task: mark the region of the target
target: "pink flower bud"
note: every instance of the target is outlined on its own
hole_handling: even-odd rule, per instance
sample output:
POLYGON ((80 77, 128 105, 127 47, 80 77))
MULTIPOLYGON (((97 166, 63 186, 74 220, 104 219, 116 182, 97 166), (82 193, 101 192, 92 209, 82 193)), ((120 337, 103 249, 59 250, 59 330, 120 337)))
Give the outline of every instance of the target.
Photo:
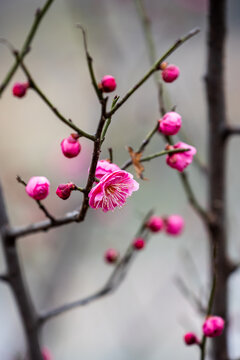
POLYGON ((28 87, 29 89, 29 84, 28 82, 26 83, 15 83, 12 89, 12 92, 14 96, 21 98, 26 94, 28 87))
POLYGON ((182 142, 179 142, 173 146, 173 149, 188 149, 190 150, 180 153, 172 154, 168 154, 166 159, 166 163, 171 167, 178 170, 180 172, 181 172, 188 166, 192 163, 193 159, 193 156, 197 153, 196 148, 187 144, 182 142))
POLYGON ((207 337, 216 337, 221 335, 224 329, 224 326, 225 322, 222 317, 216 316, 209 316, 205 321, 202 328, 203 330, 204 335, 207 337))
POLYGON ((170 215, 165 221, 165 229, 168 234, 176 236, 181 234, 183 230, 184 226, 184 219, 179 215, 170 215))
POLYGON ((116 86, 116 81, 114 77, 110 75, 106 75, 102 78, 101 82, 101 86, 103 91, 107 93, 110 92, 111 92, 115 90, 117 85, 116 86))
POLYGON ((180 71, 178 67, 174 65, 168 65, 162 72, 162 78, 165 82, 170 83, 177 79, 180 73, 180 71))
POLYGON ((105 252, 104 257, 106 262, 109 263, 115 263, 117 260, 119 256, 119 254, 117 250, 113 249, 109 249, 105 252))
POLYGON ((71 194, 71 191, 76 189, 76 185, 71 182, 70 182, 66 184, 60 184, 57 189, 56 192, 56 193, 61 199, 65 200, 69 198, 71 194))
POLYGON ((186 333, 184 336, 184 340, 187 346, 188 345, 198 344, 200 343, 197 337, 194 333, 186 333))
POLYGON ((52 360, 52 357, 48 349, 46 348, 45 347, 42 351, 43 360, 52 360))
POLYGON ((49 192, 50 183, 48 179, 45 177, 41 176, 38 176, 30 178, 26 187, 26 191, 28 195, 36 200, 42 200, 46 198, 48 196, 49 192))
POLYGON ((63 153, 67 158, 71 158, 75 157, 79 154, 81 150, 81 146, 78 140, 78 135, 74 134, 72 134, 67 138, 63 139, 61 143, 61 148, 63 153))
POLYGON ((172 111, 165 114, 162 119, 159 120, 159 126, 158 130, 165 135, 174 135, 178 133, 181 127, 182 122, 181 117, 178 113, 172 111))
POLYGON ((137 250, 140 250, 144 248, 145 246, 145 241, 144 239, 139 237, 140 238, 136 238, 133 243, 133 247, 137 250))
POLYGON ((147 227, 153 232, 158 232, 162 230, 164 225, 164 223, 163 219, 159 216, 151 216, 147 223, 146 222, 146 227, 147 227))

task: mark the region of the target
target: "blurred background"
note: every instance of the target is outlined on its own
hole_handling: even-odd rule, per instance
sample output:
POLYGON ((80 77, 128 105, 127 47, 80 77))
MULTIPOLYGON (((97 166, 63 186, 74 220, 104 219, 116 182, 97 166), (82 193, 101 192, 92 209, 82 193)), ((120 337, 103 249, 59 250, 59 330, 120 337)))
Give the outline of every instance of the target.
MULTIPOLYGON (((182 339, 185 331, 195 331, 200 335, 202 318, 176 286, 176 276, 183 278, 186 283, 204 302, 208 293, 209 249, 205 230, 200 220, 189 206, 176 171, 166 166, 163 157, 146 164, 145 176, 150 180, 140 183, 140 190, 134 194, 123 209, 104 214, 90 209, 86 221, 81 224, 73 224, 33 236, 21 238, 18 245, 21 260, 36 308, 40 311, 49 309, 91 294, 104 284, 112 269, 103 262, 103 253, 107 248, 113 247, 124 253, 147 211, 153 207, 158 215, 179 214, 185 218, 186 226, 183 235, 175 238, 162 234, 153 236, 146 249, 139 254, 123 284, 114 294, 85 307, 69 312, 50 321, 43 328, 43 345, 49 348, 55 360, 134 360, 176 359, 198 359, 198 349, 185 347, 182 339)), ((91 85, 84 54, 81 33, 75 26, 79 22, 87 29, 89 49, 93 57, 97 79, 108 73, 116 77, 118 95, 122 96, 150 68, 144 36, 133 0, 58 0, 53 4, 42 23, 32 45, 32 50, 25 61, 38 85, 61 112, 89 133, 94 133, 99 117, 99 105, 91 85)), ((51 193, 44 203, 53 214, 59 216, 78 207, 81 202, 81 194, 73 193, 70 199, 64 202, 54 194, 58 184, 72 181, 83 187, 87 177, 92 145, 87 139, 81 139, 82 153, 75 159, 63 158, 59 143, 72 132, 58 120, 35 93, 30 90, 24 99, 13 98, 10 88, 15 81, 25 81, 23 73, 19 70, 0 101, 1 140, 0 145, 1 177, 12 225, 23 225, 43 219, 43 215, 15 179, 18 173, 26 182, 31 176, 44 175, 51 181, 51 193)), ((151 0, 146 2, 147 11, 151 19, 157 53, 160 57, 177 38, 197 26, 201 28, 201 33, 179 48, 167 61, 180 66, 181 74, 177 81, 167 86, 171 100, 183 118, 183 128, 203 162, 207 163, 207 129, 204 78, 206 63, 206 0, 151 0)), ((157 95, 154 82, 151 78, 114 116, 101 156, 102 160, 108 157, 107 147, 112 147, 114 160, 119 166, 129 157, 125 145, 131 145, 135 150, 159 117, 157 95)), ((226 84, 229 121, 234 124, 239 123, 239 70, 240 56, 239 37, 240 1, 229 0, 229 28, 227 50, 227 80, 226 84)), ((0 0, 0 36, 9 40, 20 49, 32 23, 36 8, 43 6, 44 0, 0 0)), ((0 360, 13 360, 16 354, 24 354, 25 344, 21 322, 11 293, 6 285, 0 283, 0 360)), ((236 261, 240 259, 239 229, 240 223, 240 201, 239 138, 233 138, 229 144, 227 180, 228 184, 229 252, 236 261)), ((230 348, 232 357, 240 357, 240 289, 240 279, 237 271, 232 277, 229 284, 230 316, 230 348)), ((199 200, 204 206, 207 201, 206 176, 193 164, 187 172, 199 200)), ((3 79, 14 60, 6 48, 0 46, 0 79, 3 79)), ((146 155, 163 149, 165 144, 157 134, 146 151, 146 155)), ((0 259, 0 271, 4 271, 5 265, 1 250, 0 259)))

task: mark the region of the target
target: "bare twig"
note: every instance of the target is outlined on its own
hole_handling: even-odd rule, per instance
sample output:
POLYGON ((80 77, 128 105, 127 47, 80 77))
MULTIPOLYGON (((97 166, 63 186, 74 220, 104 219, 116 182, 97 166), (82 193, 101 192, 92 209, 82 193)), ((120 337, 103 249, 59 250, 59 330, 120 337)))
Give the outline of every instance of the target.
MULTIPOLYGON (((206 314, 206 318, 211 314, 213 307, 214 298, 216 289, 217 277, 217 245, 216 241, 214 241, 213 248, 212 260, 213 262, 213 276, 211 289, 209 297, 207 309, 206 314)), ((205 359, 207 337, 203 334, 202 339, 200 345, 200 352, 201 354, 200 359, 203 360, 205 359)))
POLYGON ((77 24, 77 27, 82 31, 83 37, 84 47, 87 60, 87 62, 91 79, 93 87, 94 87, 95 91, 100 102, 101 103, 102 103, 103 97, 102 91, 99 89, 94 72, 93 65, 92 66, 93 60, 88 50, 86 33, 85 29, 79 24, 77 24))
POLYGON ((109 160, 111 164, 113 161, 113 149, 112 148, 108 148, 109 156, 109 160))
POLYGON ((59 218, 55 219, 54 224, 51 220, 47 219, 39 222, 28 224, 30 225, 16 226, 14 228, 9 228, 9 234, 14 237, 18 238, 30 235, 36 233, 44 231, 48 231, 48 230, 68 224, 72 223, 77 221, 79 213, 79 209, 75 210, 67 213, 63 216, 59 218))
POLYGON ((224 137, 228 137, 234 135, 240 135, 240 126, 234 125, 228 125, 223 128, 223 135, 224 137))
MULTIPOLYGON (((73 121, 64 117, 59 111, 50 101, 48 98, 39 87, 34 80, 32 76, 26 66, 23 62, 20 63, 21 67, 25 74, 28 79, 30 86, 41 98, 57 117, 64 123, 69 127, 76 131, 79 135, 89 139, 89 140, 94 141, 94 136, 89 134, 81 129, 73 123, 73 121)), ((18 57, 17 53, 15 53, 15 56, 18 57)))
MULTIPOLYGON (((164 150, 160 152, 149 155, 145 157, 141 158, 140 162, 146 162, 159 157, 170 154, 180 153, 185 152, 190 150, 188 149, 173 149, 169 150, 164 150)), ((130 159, 120 168, 123 170, 127 169, 131 164, 132 166, 132 159, 130 159)))
POLYGON ((154 72, 159 70, 159 67, 162 62, 176 50, 176 49, 198 33, 199 33, 200 29, 193 29, 187 34, 181 38, 176 41, 153 65, 150 69, 127 93, 114 107, 107 115, 107 117, 109 117, 113 115, 128 99, 131 95, 135 93, 135 92, 141 85, 145 83, 145 82, 154 72))

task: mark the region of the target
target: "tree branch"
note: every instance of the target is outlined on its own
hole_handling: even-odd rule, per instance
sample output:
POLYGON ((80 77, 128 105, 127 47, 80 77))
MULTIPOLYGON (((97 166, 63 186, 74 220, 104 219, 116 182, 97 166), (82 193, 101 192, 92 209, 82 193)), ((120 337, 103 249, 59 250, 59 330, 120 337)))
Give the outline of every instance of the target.
POLYGON ((107 113, 106 117, 109 117, 113 115, 128 99, 131 95, 135 93, 135 92, 141 85, 145 83, 146 80, 155 72, 159 70, 159 67, 162 62, 169 56, 180 46, 188 40, 197 34, 201 30, 197 29, 193 29, 187 34, 178 40, 166 51, 164 55, 157 60, 150 69, 137 83, 137 84, 132 87, 127 93, 115 106, 109 113, 107 113))
MULTIPOLYGON (((190 150, 188 149, 172 149, 170 150, 164 150, 160 152, 149 155, 145 157, 141 158, 140 163, 149 161, 156 158, 166 155, 171 154, 180 153, 185 152, 190 150)), ((132 159, 130 159, 120 168, 123 170, 127 169, 131 164, 132 166, 132 159)))
POLYGON ((41 348, 39 340, 39 328, 38 317, 32 302, 24 277, 20 264, 17 251, 16 242, 16 238, 10 234, 9 229, 10 225, 8 219, 1 186, 0 184, 0 230, 7 267, 7 272, 4 276, 4 280, 7 280, 13 292, 22 320, 23 326, 25 331, 26 339, 28 345, 29 353, 31 360, 42 360, 41 348))
MULTIPOLYGON (((20 64, 23 71, 28 79, 30 86, 40 97, 45 103, 59 119, 69 127, 76 131, 79 135, 89 139, 89 140, 94 141, 95 137, 82 130, 72 122, 72 120, 65 118, 51 102, 38 86, 34 80, 32 76, 26 66, 22 61, 20 64)), ((14 54, 16 58, 19 58, 16 51, 14 54)))
POLYGON ((101 90, 99 89, 94 72, 92 62, 93 64, 93 60, 89 53, 87 43, 86 32, 83 27, 79 24, 77 24, 77 27, 82 31, 84 46, 88 66, 91 79, 93 87, 94 87, 95 91, 100 102, 101 104, 103 100, 103 95, 101 90))

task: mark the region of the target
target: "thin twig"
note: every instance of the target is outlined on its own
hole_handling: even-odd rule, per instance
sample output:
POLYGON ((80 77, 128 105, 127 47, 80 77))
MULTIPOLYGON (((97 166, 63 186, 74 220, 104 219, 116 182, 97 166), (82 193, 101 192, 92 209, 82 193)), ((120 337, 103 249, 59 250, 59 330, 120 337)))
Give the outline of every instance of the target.
MULTIPOLYGON (((214 241, 212 253, 213 267, 213 273, 212 284, 210 293, 208 303, 206 314, 206 318, 211 314, 213 307, 214 297, 216 288, 217 278, 217 243, 218 242, 214 241)), ((205 360, 205 356, 206 348, 207 337, 203 334, 202 339, 200 345, 200 358, 201 360, 205 360)))
POLYGON ((67 213, 63 216, 54 220, 54 222, 48 219, 34 223, 28 224, 30 225, 16 226, 8 230, 10 235, 15 237, 18 238, 30 235, 36 233, 44 231, 44 232, 52 229, 58 227, 75 222, 77 221, 79 213, 79 209, 75 210, 67 213))
POLYGON ((210 222, 210 218, 208 213, 199 203, 195 195, 188 179, 188 176, 186 172, 183 172, 179 174, 180 178, 181 181, 186 194, 189 202, 202 219, 206 225, 210 222))
POLYGON ((146 137, 142 142, 141 146, 139 147, 138 152, 142 152, 146 149, 145 148, 149 143, 154 135, 158 130, 159 126, 159 122, 156 122, 158 123, 154 126, 153 130, 152 130, 148 133, 146 137))
POLYGON ((112 148, 108 148, 109 156, 110 163, 114 162, 113 161, 113 149, 112 148))
MULTIPOLYGON (((105 139, 106 134, 109 126, 110 126, 112 117, 111 115, 110 117, 108 117, 106 121, 102 132, 101 140, 102 144, 105 139)), ((111 110, 112 109, 113 109, 116 104, 118 101, 120 97, 119 96, 115 96, 112 102, 111 110)))
POLYGON ((47 0, 45 4, 42 9, 38 9, 36 12, 34 21, 28 34, 22 48, 18 59, 17 58, 14 64, 3 81, 0 87, 0 97, 12 78, 16 71, 18 67, 28 52, 33 39, 37 31, 41 21, 48 10, 50 6, 53 2, 55 0, 47 0))
MULTIPOLYGON (((28 79, 30 86, 41 98, 46 104, 61 121, 71 128, 76 131, 79 135, 89 139, 89 140, 94 141, 95 137, 82 130, 72 122, 72 120, 65 118, 58 110, 50 101, 48 98, 39 87, 34 80, 32 76, 26 66, 22 61, 21 63, 21 67, 25 74, 28 79)), ((16 58, 18 56, 16 52, 15 54, 16 58)))
POLYGON ((79 24, 77 24, 77 28, 78 28, 82 31, 84 46, 88 66, 91 79, 93 87, 94 87, 95 91, 100 102, 101 103, 102 103, 103 97, 102 91, 99 89, 94 72, 93 65, 93 60, 88 50, 86 33, 85 29, 79 24))
POLYGON ((162 62, 169 56, 180 46, 188 40, 197 34, 200 30, 198 28, 192 30, 187 34, 181 38, 176 41, 160 58, 156 61, 150 69, 126 94, 115 106, 108 114, 107 112, 107 117, 109 117, 113 115, 128 99, 142 84, 144 84, 155 71, 159 71, 159 67, 162 62))
MULTIPOLYGON (((103 297, 112 293, 117 290, 125 278, 127 274, 129 267, 137 252, 136 252, 131 243, 127 249, 123 257, 117 264, 115 268, 103 287, 98 291, 91 295, 79 300, 64 305, 52 310, 45 313, 40 316, 40 323, 42 324, 54 317, 55 317, 75 308, 86 305, 103 297)), ((139 237, 146 230, 145 225, 147 221, 152 214, 152 209, 144 218, 139 229, 134 237, 139 237)), ((145 232, 145 239, 147 239, 147 235, 145 232)))
MULTIPOLYGON (((149 155, 145 157, 141 158, 140 162, 146 162, 159 157, 170 154, 180 153, 185 152, 190 150, 188 149, 173 149, 169 150, 164 150, 160 152, 149 155)), ((132 159, 130 159, 120 168, 123 170, 124 170, 129 167, 132 163, 132 159)))

